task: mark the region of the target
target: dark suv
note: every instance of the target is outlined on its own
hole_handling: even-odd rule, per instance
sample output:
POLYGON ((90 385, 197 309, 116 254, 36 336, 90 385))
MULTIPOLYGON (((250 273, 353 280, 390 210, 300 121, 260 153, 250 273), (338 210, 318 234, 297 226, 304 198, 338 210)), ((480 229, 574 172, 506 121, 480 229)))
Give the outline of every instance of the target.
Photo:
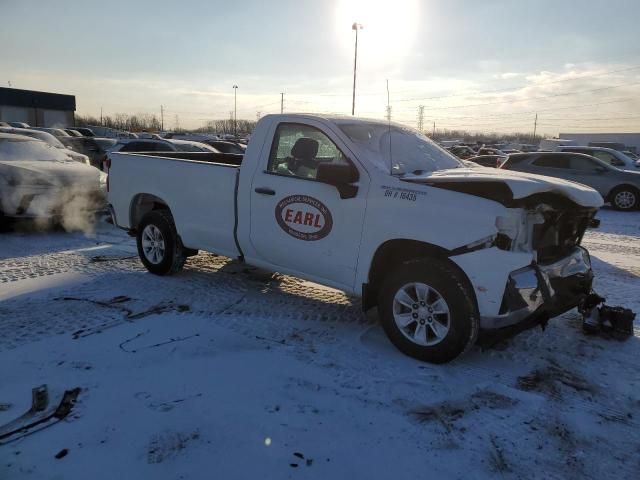
POLYGON ((535 152, 535 153, 510 154, 500 168, 560 178, 583 184, 592 187, 600 193, 606 202, 610 202, 612 206, 618 210, 628 211, 637 209, 640 205, 640 173, 623 170, 614 167, 603 161, 588 155, 577 153, 565 153, 555 152, 551 153, 535 152))

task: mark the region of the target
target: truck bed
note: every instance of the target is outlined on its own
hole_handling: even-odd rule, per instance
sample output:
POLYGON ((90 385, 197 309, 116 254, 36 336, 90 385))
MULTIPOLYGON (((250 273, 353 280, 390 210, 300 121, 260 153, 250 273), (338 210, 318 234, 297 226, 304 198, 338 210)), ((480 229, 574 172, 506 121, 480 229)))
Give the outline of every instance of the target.
POLYGON ((213 251, 232 257, 239 256, 234 233, 236 222, 236 188, 242 155, 204 152, 147 152, 143 153, 112 153, 109 171, 109 197, 119 226, 126 229, 135 229, 140 218, 135 213, 141 204, 165 203, 169 208, 185 247, 213 251))

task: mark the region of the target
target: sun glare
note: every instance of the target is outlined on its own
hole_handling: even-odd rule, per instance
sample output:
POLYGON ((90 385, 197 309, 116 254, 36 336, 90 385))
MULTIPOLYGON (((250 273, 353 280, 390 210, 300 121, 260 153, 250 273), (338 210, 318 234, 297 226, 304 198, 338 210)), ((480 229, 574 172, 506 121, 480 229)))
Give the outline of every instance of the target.
POLYGON ((363 29, 359 34, 362 47, 358 52, 365 57, 375 57, 385 63, 401 56, 403 52, 409 49, 414 40, 418 25, 419 7, 419 0, 339 0, 336 11, 336 30, 346 48, 353 48, 353 34, 349 35, 352 24, 356 22, 362 25, 363 29))

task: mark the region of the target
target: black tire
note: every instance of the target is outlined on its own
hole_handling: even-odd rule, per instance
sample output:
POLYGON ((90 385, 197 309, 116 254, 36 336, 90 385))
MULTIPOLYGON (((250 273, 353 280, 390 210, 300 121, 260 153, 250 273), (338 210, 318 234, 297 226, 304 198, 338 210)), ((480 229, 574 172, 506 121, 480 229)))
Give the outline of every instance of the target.
POLYGON ((182 244, 176 230, 171 214, 166 210, 156 210, 145 214, 137 228, 136 240, 139 256, 142 262, 151 273, 158 275, 170 275, 176 273, 181 270, 185 262, 186 258, 182 244), (157 249, 157 256, 146 254, 143 245, 143 237, 151 231, 157 231, 152 229, 157 229, 161 235, 162 249, 162 253, 157 249), (148 226, 151 230, 146 230, 148 226))
MULTIPOLYGON (((456 358, 474 345, 479 331, 479 317, 474 296, 465 278, 447 261, 436 259, 422 259, 402 264, 388 275, 381 287, 378 302, 379 315, 384 329, 393 344, 406 355, 429 363, 446 363, 456 358), (412 310, 408 310, 412 317, 419 316, 428 344, 430 332, 432 336, 431 340, 440 342, 432 345, 420 345, 407 337, 413 325, 418 326, 418 320, 404 328, 405 333, 396 322, 393 309, 399 306, 394 299, 404 287, 416 283, 427 285, 431 288, 432 299, 439 297, 445 301, 449 311, 445 318, 448 330, 439 341, 434 336, 435 331, 429 325, 425 325, 426 321, 435 326, 436 314, 442 319, 445 314, 425 313, 422 306, 419 314, 412 310), (429 315, 427 320, 421 315, 429 315)), ((436 305, 435 300, 431 306, 426 300, 427 308, 436 305)))
POLYGON ((621 211, 632 211, 637 209, 640 205, 640 192, 632 186, 618 186, 611 192, 610 197, 611 204, 614 209, 621 211))

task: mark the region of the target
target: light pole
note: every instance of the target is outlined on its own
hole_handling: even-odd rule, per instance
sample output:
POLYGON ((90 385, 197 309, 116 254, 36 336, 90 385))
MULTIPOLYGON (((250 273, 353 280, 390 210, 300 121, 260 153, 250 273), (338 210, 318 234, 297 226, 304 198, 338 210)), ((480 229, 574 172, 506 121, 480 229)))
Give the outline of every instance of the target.
POLYGON ((238 87, 237 85, 233 85, 234 93, 234 136, 238 137, 237 136, 237 91, 238 87))
POLYGON ((355 100, 356 82, 357 60, 358 36, 358 31, 362 29, 364 25, 354 22, 351 29, 355 31, 355 41, 354 62, 353 85, 352 109, 352 116, 355 115, 355 100))

